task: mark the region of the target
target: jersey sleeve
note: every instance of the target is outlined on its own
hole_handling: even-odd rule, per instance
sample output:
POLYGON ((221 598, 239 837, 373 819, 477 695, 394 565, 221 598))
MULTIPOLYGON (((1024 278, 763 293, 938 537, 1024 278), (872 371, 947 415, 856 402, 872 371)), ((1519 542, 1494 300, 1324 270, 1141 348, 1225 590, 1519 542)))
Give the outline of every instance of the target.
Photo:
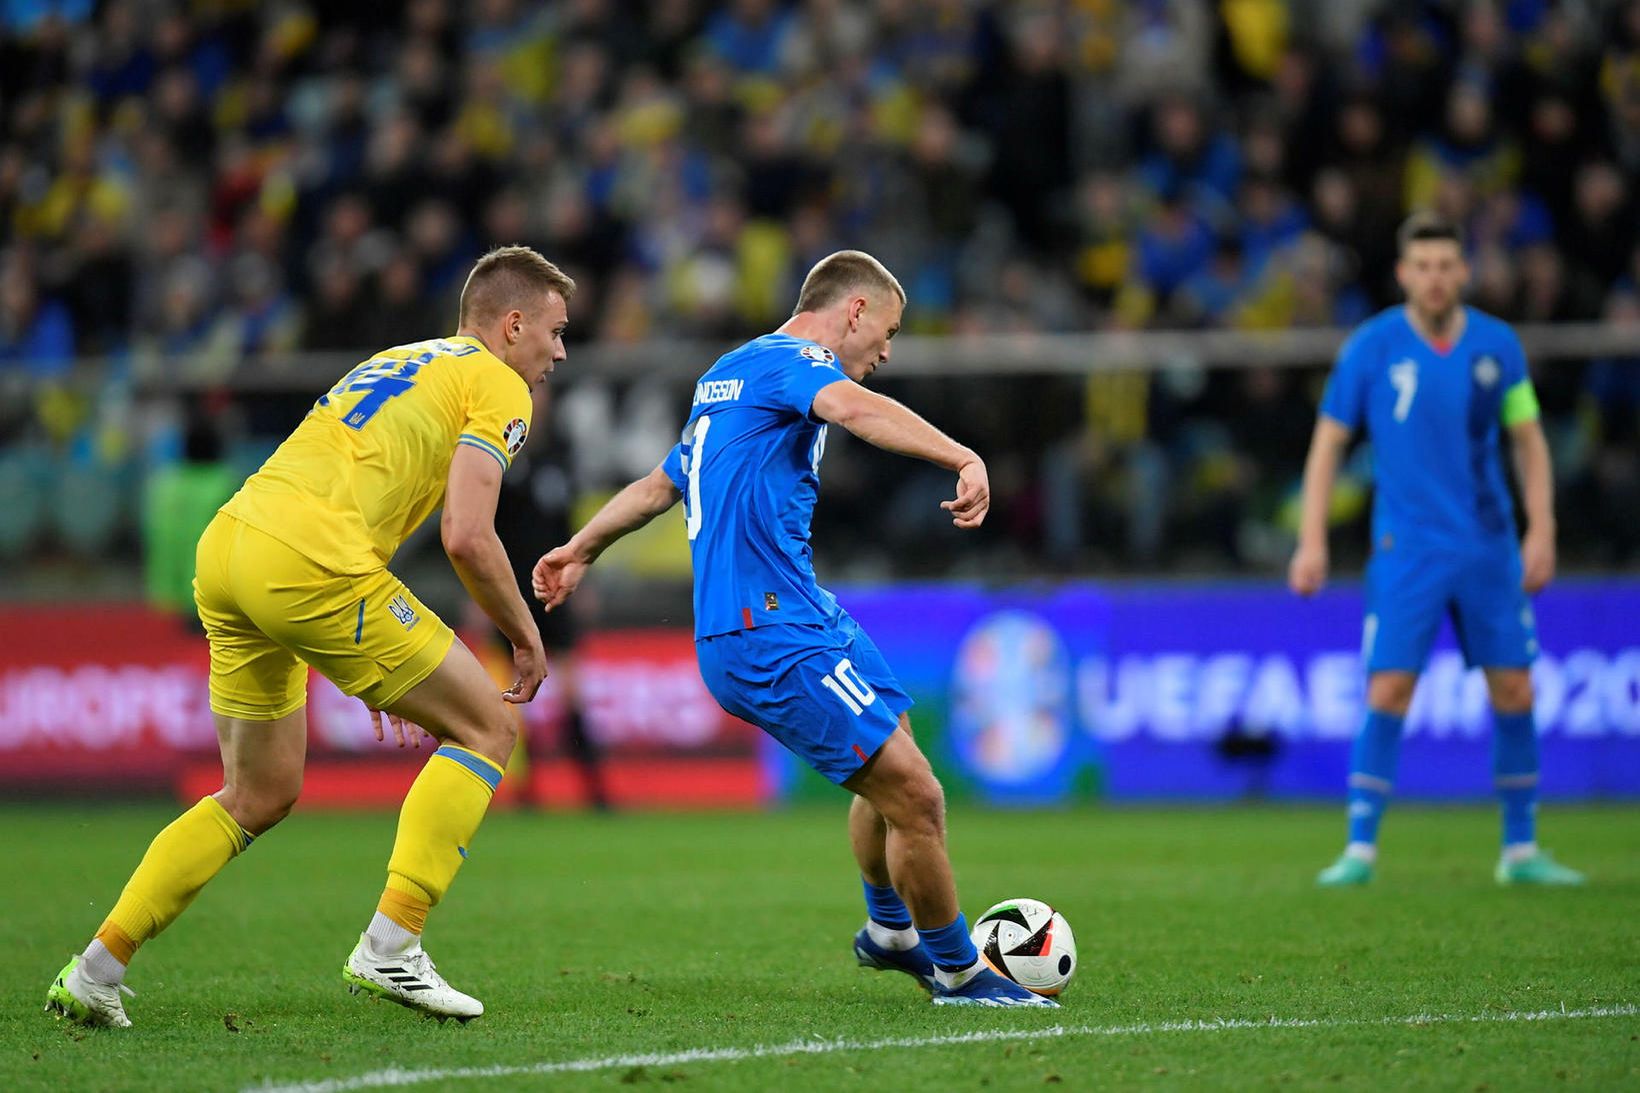
POLYGON ((1341 347, 1320 405, 1320 412, 1352 430, 1359 426, 1365 410, 1368 369, 1369 340, 1364 330, 1358 330, 1341 347))
POLYGON ((1517 337, 1511 329, 1505 338, 1499 362, 1504 393, 1500 413, 1502 423, 1506 428, 1540 418, 1540 408, 1527 366, 1524 351, 1517 337))
POLYGON ((792 358, 784 367, 779 386, 774 395, 774 401, 783 409, 787 409, 805 418, 812 418, 811 412, 814 400, 819 391, 835 382, 849 380, 838 365, 831 351, 815 345, 806 345, 793 353, 792 358))
POLYGON ((683 464, 683 446, 681 442, 671 448, 661 465, 664 472, 679 491, 687 491, 687 477, 683 464))
POLYGON ((528 435, 533 409, 528 387, 519 376, 504 367, 475 369, 469 388, 466 417, 456 444, 478 448, 493 456, 505 470, 522 447, 528 435))

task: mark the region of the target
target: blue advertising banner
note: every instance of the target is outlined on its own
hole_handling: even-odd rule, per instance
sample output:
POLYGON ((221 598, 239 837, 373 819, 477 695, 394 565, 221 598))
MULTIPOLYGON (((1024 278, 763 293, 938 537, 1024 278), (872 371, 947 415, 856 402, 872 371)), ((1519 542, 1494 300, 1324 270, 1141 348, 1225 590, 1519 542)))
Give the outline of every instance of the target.
MULTIPOLYGON (((1273 585, 1076 585, 1000 591, 924 586, 843 590, 838 597, 874 639, 917 704, 913 723, 946 779, 995 803, 1048 803, 1095 791, 1126 799, 1338 798, 1343 796, 1350 741, 1360 721, 1365 682, 1358 653, 1362 608, 1359 588, 1339 587, 1306 602, 1273 585)), ((1534 668, 1546 798, 1640 797, 1640 580, 1559 582, 1535 601, 1543 652, 1534 668)), ((1490 721, 1484 675, 1467 669, 1448 629, 1437 643, 1408 715, 1397 794, 1424 799, 1480 798, 1491 794, 1490 721)))

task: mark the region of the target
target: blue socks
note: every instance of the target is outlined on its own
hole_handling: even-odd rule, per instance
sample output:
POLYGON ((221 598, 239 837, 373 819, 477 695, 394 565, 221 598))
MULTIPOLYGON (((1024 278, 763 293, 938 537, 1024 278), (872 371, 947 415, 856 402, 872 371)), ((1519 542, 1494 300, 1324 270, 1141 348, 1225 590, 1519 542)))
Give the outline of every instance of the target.
POLYGON ((1352 847, 1376 845, 1379 826, 1394 782, 1397 768, 1404 717, 1370 709, 1353 743, 1348 792, 1349 841, 1352 847))
MULTIPOLYGON (((1533 712, 1508 713, 1494 710, 1493 771, 1501 808, 1502 842, 1505 847, 1534 844, 1539 771, 1539 746, 1533 712)), ((1392 790, 1398 763, 1404 718, 1370 709, 1353 745, 1349 781, 1349 841, 1353 849, 1375 846, 1382 816, 1392 790)))
POLYGON ((1538 785, 1539 749, 1533 712, 1506 713, 1494 710, 1493 770, 1501 807, 1502 841, 1504 847, 1534 843, 1538 785))
POLYGON ((912 920, 908 909, 896 891, 892 886, 877 886, 862 878, 864 896, 870 919, 883 926, 895 930, 909 929, 912 925, 912 920))
POLYGON ((973 944, 965 917, 960 913, 952 923, 936 929, 917 931, 937 969, 948 972, 960 971, 978 962, 979 956, 973 944))

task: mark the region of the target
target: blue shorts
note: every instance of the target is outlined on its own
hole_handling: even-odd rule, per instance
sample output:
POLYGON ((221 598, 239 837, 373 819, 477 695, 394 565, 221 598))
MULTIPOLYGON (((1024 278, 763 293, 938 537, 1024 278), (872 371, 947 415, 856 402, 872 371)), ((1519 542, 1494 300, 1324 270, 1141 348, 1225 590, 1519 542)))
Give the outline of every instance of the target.
POLYGON ((1363 651, 1369 674, 1382 671, 1422 672, 1443 618, 1450 616, 1468 667, 1526 668, 1539 653, 1534 614, 1522 586, 1522 565, 1518 549, 1510 543, 1459 550, 1403 549, 1375 552, 1368 566, 1363 651))
POLYGON ((700 671, 707 688, 726 711, 764 730, 829 780, 840 784, 857 772, 897 728, 901 714, 913 705, 873 642, 846 612, 835 625, 781 624, 702 638, 696 644, 700 671))

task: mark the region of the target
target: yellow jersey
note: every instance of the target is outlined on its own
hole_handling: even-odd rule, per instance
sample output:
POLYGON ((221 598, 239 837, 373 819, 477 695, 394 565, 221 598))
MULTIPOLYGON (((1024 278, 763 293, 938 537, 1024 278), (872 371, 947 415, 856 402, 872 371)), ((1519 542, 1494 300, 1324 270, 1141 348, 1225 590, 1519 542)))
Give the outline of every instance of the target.
POLYGON ((505 470, 525 442, 533 408, 527 382, 473 337, 457 336, 391 348, 358 365, 317 401, 304 420, 221 510, 278 540, 334 574, 361 574, 383 568, 402 542, 443 502, 449 468, 456 446, 469 445, 492 455, 505 470))

